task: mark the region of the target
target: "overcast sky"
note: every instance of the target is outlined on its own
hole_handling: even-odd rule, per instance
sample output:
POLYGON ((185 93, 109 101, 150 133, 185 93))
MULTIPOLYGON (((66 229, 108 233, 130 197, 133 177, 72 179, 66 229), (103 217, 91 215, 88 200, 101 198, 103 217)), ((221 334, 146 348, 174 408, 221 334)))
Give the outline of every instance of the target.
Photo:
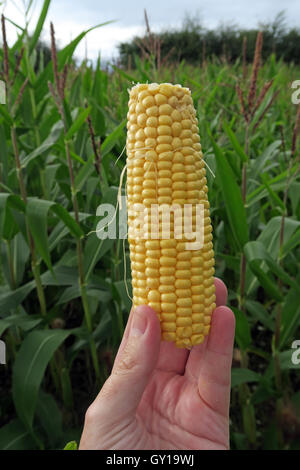
MULTIPOLYGON (((239 25, 243 27, 255 27, 260 22, 272 21, 278 12, 284 9, 288 26, 298 26, 300 17, 300 0, 294 0, 244 0, 172 0, 168 1, 164 0, 105 0, 52 0, 44 30, 43 39, 48 41, 49 35, 49 22, 53 21, 59 46, 64 46, 72 39, 82 31, 100 23, 111 20, 116 20, 113 24, 107 25, 88 34, 87 39, 77 48, 77 57, 84 57, 86 49, 89 58, 95 59, 100 51, 103 58, 117 57, 117 43, 129 40, 134 36, 144 32, 144 18, 143 9, 146 8, 153 31, 179 26, 187 13, 192 17, 197 14, 206 28, 215 28, 221 23, 239 25)), ((8 17, 22 26, 24 24, 23 5, 27 4, 29 0, 6 0, 0 10, 8 17)), ((33 29, 38 17, 43 0, 35 0, 31 23, 33 29)), ((10 41, 15 40, 15 28, 8 25, 8 36, 10 41)))

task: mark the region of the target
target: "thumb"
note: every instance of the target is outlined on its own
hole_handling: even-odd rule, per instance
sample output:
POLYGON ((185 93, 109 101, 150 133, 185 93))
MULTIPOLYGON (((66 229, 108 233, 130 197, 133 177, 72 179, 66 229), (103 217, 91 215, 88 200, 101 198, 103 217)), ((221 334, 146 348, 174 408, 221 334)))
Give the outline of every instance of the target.
POLYGON ((127 337, 124 338, 120 349, 115 361, 111 376, 105 383, 98 397, 106 401, 105 405, 108 414, 120 417, 125 415, 127 416, 135 413, 148 382, 157 362, 159 353, 161 336, 159 320, 154 310, 147 306, 138 306, 131 314, 129 321, 129 330, 125 332, 127 337))

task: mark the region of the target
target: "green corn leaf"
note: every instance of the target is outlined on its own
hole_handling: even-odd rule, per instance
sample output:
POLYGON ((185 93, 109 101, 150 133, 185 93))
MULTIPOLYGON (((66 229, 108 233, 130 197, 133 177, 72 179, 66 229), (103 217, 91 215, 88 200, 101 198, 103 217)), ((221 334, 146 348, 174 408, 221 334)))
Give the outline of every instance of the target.
POLYGON ((16 410, 19 417, 28 430, 32 430, 33 420, 35 413, 38 395, 41 383, 47 366, 54 353, 64 341, 72 332, 71 330, 42 330, 30 332, 26 337, 19 350, 13 367, 12 388, 13 398, 16 410))
POLYGON ((94 164, 95 158, 93 154, 84 164, 80 169, 76 175, 74 184, 77 191, 80 191, 86 182, 87 180, 95 170, 95 168, 94 164))
POLYGON ((85 122, 87 118, 91 111, 91 107, 88 107, 82 111, 73 123, 70 128, 67 132, 65 136, 65 140, 67 141, 71 139, 74 134, 80 129, 85 122))
POLYGON ((293 338, 295 333, 299 327, 300 317, 299 293, 300 287, 300 278, 298 275, 298 287, 296 286, 290 290, 285 299, 284 303, 282 307, 281 320, 281 328, 279 348, 281 349, 286 346, 293 338))
POLYGON ((83 237, 83 232, 74 219, 70 215, 64 207, 54 202, 33 198, 29 198, 28 201, 26 211, 27 218, 30 229, 38 250, 42 258, 50 270, 52 269, 47 232, 47 219, 49 210, 55 213, 63 222, 69 230, 71 234, 78 238, 83 237))
POLYGON ((132 297, 132 293, 131 280, 127 279, 125 285, 125 281, 118 281, 114 283, 114 287, 115 287, 118 293, 127 312, 129 313, 132 307, 132 301, 129 296, 132 297), (128 291, 129 295, 127 294, 127 290, 128 288, 128 291))
POLYGON ((25 313, 20 314, 12 315, 5 317, 5 319, 0 319, 0 336, 2 336, 6 329, 11 327, 13 326, 17 326, 23 330, 24 331, 28 331, 32 329, 42 322, 42 318, 32 315, 28 315, 25 313))
POLYGON ((46 434, 50 445, 52 449, 56 448, 61 442, 63 437, 62 420, 62 413, 59 408, 53 396, 40 390, 38 396, 36 407, 36 415, 38 420, 46 434))
POLYGON ((244 248, 244 252, 251 269, 261 282, 263 287, 272 295, 279 301, 280 301, 282 297, 280 293, 276 284, 267 276, 265 271, 260 267, 261 262, 265 262, 269 269, 284 282, 291 286, 297 287, 297 284, 270 255, 263 244, 258 241, 253 241, 246 244, 244 248))
POLYGON ((222 69, 221 69, 217 77, 217 78, 214 79, 214 85, 211 90, 205 102, 205 107, 204 105, 205 113, 208 113, 210 106, 214 99, 216 94, 219 89, 219 83, 221 82, 226 71, 226 69, 224 68, 222 69))
POLYGON ((8 126, 13 127, 14 123, 13 120, 7 110, 5 106, 6 105, 0 104, 0 116, 1 114, 4 120, 8 126))
POLYGON ((41 11, 40 16, 36 25, 36 27, 30 41, 29 46, 29 54, 31 55, 40 37, 41 32, 46 18, 51 1, 52 0, 44 0, 43 6, 41 11))
POLYGON ((235 334, 236 340, 240 348, 245 351, 250 345, 252 340, 251 339, 251 335, 250 326, 247 317, 244 312, 234 307, 232 307, 232 309, 235 315, 236 321, 236 327, 235 334))
POLYGON ((63 450, 78 450, 78 446, 76 442, 77 441, 72 441, 68 442, 65 446, 63 450))
POLYGON ((224 200, 225 205, 225 209, 227 213, 231 229, 234 237, 241 248, 248 242, 248 231, 246 215, 240 189, 236 182, 232 171, 223 153, 214 140, 208 128, 207 131, 212 143, 215 155, 217 166, 217 170, 220 177, 219 179, 224 200))
POLYGON ((100 240, 95 234, 91 234, 88 239, 84 251, 84 266, 86 274, 86 279, 90 279, 89 278, 95 266, 109 250, 113 247, 115 240, 106 238, 108 239, 100 240))
POLYGON ((275 160, 279 151, 279 148, 282 144, 280 140, 275 140, 277 141, 272 142, 263 152, 262 154, 251 161, 250 178, 252 178, 256 180, 259 175, 261 174, 265 167, 267 163, 275 160))
POLYGON ((231 388, 235 387, 244 383, 257 382, 261 381, 261 376, 257 373, 251 370, 243 368, 232 368, 231 375, 231 388))
POLYGON ((4 291, 0 291, 1 316, 5 316, 9 315, 11 310, 15 310, 20 304, 35 287, 35 281, 31 281, 14 290, 10 290, 6 287, 4 291))
POLYGON ((254 319, 258 321, 268 329, 273 332, 275 328, 274 322, 271 317, 271 316, 266 310, 262 304, 256 301, 252 300, 246 300, 245 304, 247 311, 249 311, 254 319))
POLYGON ((126 72, 123 70, 115 66, 113 66, 113 69, 118 72, 118 73, 132 84, 137 84, 138 82, 138 80, 131 75, 126 72))
POLYGON ((246 162, 248 161, 248 157, 243 149, 234 133, 226 121, 224 119, 223 124, 223 126, 226 133, 229 138, 232 145, 232 146, 237 154, 241 159, 241 161, 246 162))
POLYGON ((299 229, 295 231, 295 232, 291 237, 283 246, 281 250, 281 254, 283 258, 285 256, 289 253, 300 244, 300 229, 299 229))
MULTIPOLYGON (((281 216, 277 216, 270 219, 265 227, 261 232, 257 240, 261 242, 265 247, 272 258, 276 260, 278 257, 280 249, 280 233, 281 229, 282 217, 281 216)), ((284 225, 283 244, 289 243, 294 233, 300 226, 300 221, 293 219, 289 217, 285 217, 284 221, 284 225)))
POLYGON ((0 450, 32 450, 36 449, 36 445, 29 432, 24 426, 24 424, 17 419, 14 419, 7 424, 0 428, 0 450))
POLYGON ((272 201, 273 201, 274 206, 282 210, 281 211, 283 214, 285 211, 285 206, 283 202, 271 187, 268 182, 268 180, 265 174, 261 174, 260 176, 262 181, 266 188, 272 201))
POLYGON ((107 136, 101 146, 101 152, 103 158, 111 149, 112 149, 123 133, 123 130, 126 124, 127 119, 124 119, 114 130, 109 136, 107 136))
POLYGON ((50 134, 41 145, 34 150, 29 154, 23 158, 21 160, 21 164, 22 168, 26 168, 29 163, 30 162, 38 157, 40 157, 54 146, 60 137, 62 132, 63 126, 62 122, 58 120, 58 122, 54 124, 53 128, 51 130, 50 134))

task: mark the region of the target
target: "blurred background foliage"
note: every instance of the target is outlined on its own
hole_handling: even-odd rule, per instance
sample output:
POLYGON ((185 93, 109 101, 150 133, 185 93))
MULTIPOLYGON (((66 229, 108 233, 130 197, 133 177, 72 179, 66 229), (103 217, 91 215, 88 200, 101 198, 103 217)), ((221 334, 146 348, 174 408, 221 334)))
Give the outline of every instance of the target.
MULTIPOLYGON (((181 28, 163 30, 157 33, 152 33, 153 39, 160 44, 161 56, 179 64, 183 60, 189 63, 198 64, 206 59, 210 60, 218 58, 234 64, 242 56, 243 43, 246 42, 246 61, 252 63, 256 38, 258 31, 262 31, 264 36, 264 47, 262 53, 263 59, 267 59, 274 52, 278 58, 282 58, 286 62, 300 63, 300 29, 287 27, 284 10, 277 14, 272 22, 266 23, 259 23, 258 27, 253 29, 243 29, 235 24, 221 24, 217 29, 208 29, 204 27, 200 17, 186 15, 181 28)), ((144 57, 148 51, 144 44, 147 39, 147 34, 143 37, 136 37, 130 42, 121 43, 119 47, 120 59, 123 66, 134 65, 134 56, 144 57)))
POLYGON ((73 56, 77 46, 89 31, 83 32, 62 49, 57 51, 54 24, 51 28, 50 48, 41 46, 39 39, 47 17, 50 0, 45 0, 31 37, 26 29, 19 31, 16 43, 8 46, 6 39, 6 18, 2 17, 1 78, 6 82, 7 104, 0 106, 0 334, 7 347, 7 364, 0 366, 0 449, 62 449, 69 440, 79 441, 86 409, 109 374, 124 330, 131 304, 124 278, 130 267, 127 243, 122 240, 99 240, 95 233, 98 221, 97 207, 105 201, 116 205, 120 178, 125 162, 126 123, 128 90, 136 82, 171 82, 190 87, 199 121, 199 128, 207 171, 216 258, 216 274, 228 285, 229 303, 236 315, 236 337, 232 372, 231 431, 231 449, 300 449, 300 378, 294 341, 300 338, 299 273, 300 249, 300 186, 298 133, 300 121, 300 106, 291 102, 293 80, 299 79, 298 53, 288 59, 280 51, 281 38, 291 33, 280 30, 265 29, 261 35, 254 31, 238 35, 230 27, 223 39, 207 36, 205 48, 196 45, 203 32, 195 23, 188 24, 180 43, 169 33, 161 44, 153 35, 146 17, 147 33, 138 47, 130 52, 132 59, 121 50, 122 65, 74 61, 73 56), (191 51, 172 59, 173 46, 178 51, 191 51))

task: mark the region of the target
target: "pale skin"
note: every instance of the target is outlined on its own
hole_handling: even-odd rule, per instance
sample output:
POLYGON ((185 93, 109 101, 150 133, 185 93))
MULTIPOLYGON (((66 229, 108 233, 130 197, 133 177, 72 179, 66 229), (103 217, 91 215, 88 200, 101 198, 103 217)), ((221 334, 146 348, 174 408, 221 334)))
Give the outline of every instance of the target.
POLYGON ((140 306, 131 311, 122 341, 114 363, 112 373, 87 411, 79 449, 112 450, 161 450, 177 449, 192 450, 222 450, 229 449, 229 423, 230 377, 235 325, 234 313, 225 305, 227 300, 227 289, 223 282, 215 278, 217 306, 213 314, 210 334, 203 344, 193 347, 191 351, 184 349, 178 349, 171 343, 161 342, 159 321, 155 312, 149 306, 140 306))

